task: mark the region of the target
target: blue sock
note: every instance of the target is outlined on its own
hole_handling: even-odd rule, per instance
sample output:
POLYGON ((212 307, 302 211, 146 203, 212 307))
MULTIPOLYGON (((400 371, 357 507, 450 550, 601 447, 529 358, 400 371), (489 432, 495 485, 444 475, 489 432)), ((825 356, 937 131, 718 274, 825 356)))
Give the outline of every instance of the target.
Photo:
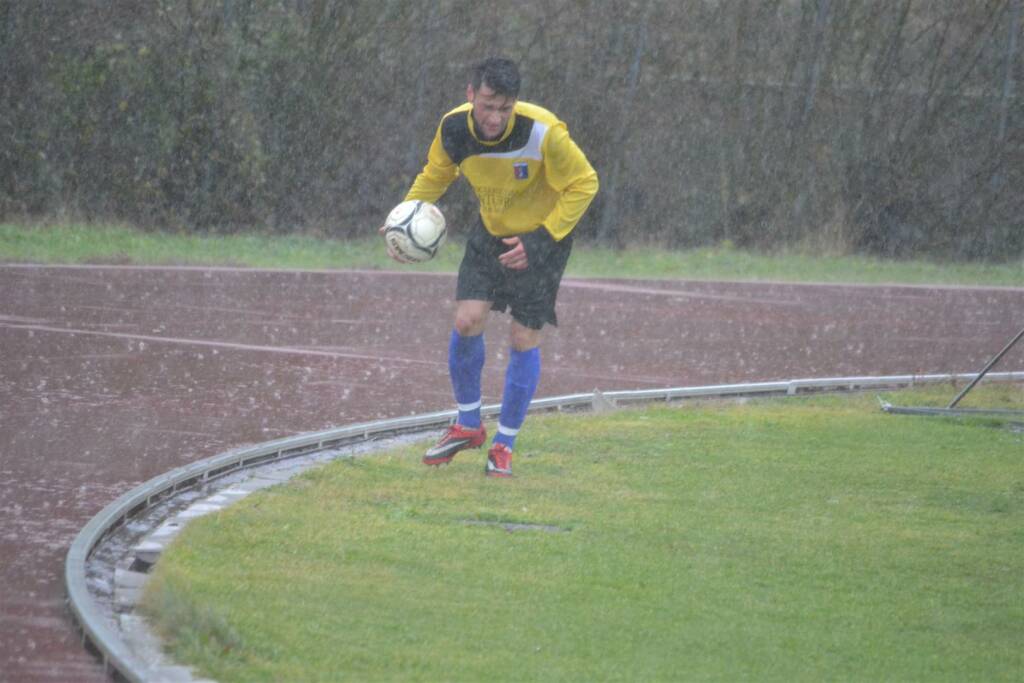
POLYGON ((540 349, 536 347, 525 351, 510 350, 510 358, 506 374, 498 431, 494 438, 494 443, 501 443, 512 449, 518 431, 525 419, 530 402, 539 382, 541 367, 540 349))
POLYGON ((483 335, 462 337, 457 331, 453 329, 449 346, 449 370, 455 397, 459 411, 457 423, 466 427, 477 428, 481 425, 480 409, 481 403, 481 374, 485 359, 485 348, 483 335))

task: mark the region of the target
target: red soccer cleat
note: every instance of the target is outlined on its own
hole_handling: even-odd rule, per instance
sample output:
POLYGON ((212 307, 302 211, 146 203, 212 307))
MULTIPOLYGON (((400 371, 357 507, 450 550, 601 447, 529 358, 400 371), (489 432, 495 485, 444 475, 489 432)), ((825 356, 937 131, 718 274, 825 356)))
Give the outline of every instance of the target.
POLYGON ((478 428, 468 428, 458 424, 454 424, 449 427, 437 444, 428 450, 423 458, 423 464, 434 466, 449 463, 458 451, 469 448, 479 448, 487 438, 486 430, 482 425, 478 428))
POLYGON ((512 452, 506 445, 499 443, 494 443, 488 453, 488 458, 485 469, 485 475, 492 477, 512 477, 511 462, 512 452))

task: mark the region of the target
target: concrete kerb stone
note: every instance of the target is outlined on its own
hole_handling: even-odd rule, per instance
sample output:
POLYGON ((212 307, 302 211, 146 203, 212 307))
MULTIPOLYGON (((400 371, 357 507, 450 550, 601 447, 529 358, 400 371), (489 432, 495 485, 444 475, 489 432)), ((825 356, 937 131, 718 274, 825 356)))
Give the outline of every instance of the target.
MULTIPOLYGON (((159 644, 138 615, 120 614, 116 625, 104 616, 86 581, 86 563, 94 549, 117 528, 162 500, 223 476, 337 448, 365 444, 386 437, 422 433, 453 423, 458 413, 452 410, 354 425, 282 439, 222 453, 157 476, 113 501, 83 527, 69 549, 65 563, 65 582, 69 608, 82 633, 83 639, 95 647, 106 667, 129 681, 195 681, 188 668, 164 660, 159 644)), ((747 396, 794 396, 802 393, 894 388, 974 379, 974 373, 934 375, 903 375, 874 377, 814 378, 781 381, 650 390, 599 392, 538 399, 531 403, 530 412, 561 410, 608 410, 633 403, 703 398, 733 398, 747 396)), ((275 485, 320 462, 300 463, 281 471, 258 474, 193 503, 170 519, 164 521, 131 550, 142 570, 156 562, 166 546, 190 519, 219 510, 257 490, 275 485)), ((147 577, 145 571, 117 569, 114 573, 114 606, 130 610, 139 600, 147 577)), ((989 373, 988 381, 1024 381, 1024 372, 989 373)), ((500 413, 500 405, 483 406, 482 414, 490 418, 500 413)))

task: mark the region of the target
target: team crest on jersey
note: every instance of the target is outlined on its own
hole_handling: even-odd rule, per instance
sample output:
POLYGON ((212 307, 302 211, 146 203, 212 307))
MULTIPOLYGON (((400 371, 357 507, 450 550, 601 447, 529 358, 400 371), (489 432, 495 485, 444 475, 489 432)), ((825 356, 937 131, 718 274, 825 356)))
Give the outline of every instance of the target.
POLYGON ((518 162, 513 164, 514 176, 516 179, 523 180, 528 178, 528 164, 525 162, 518 162))

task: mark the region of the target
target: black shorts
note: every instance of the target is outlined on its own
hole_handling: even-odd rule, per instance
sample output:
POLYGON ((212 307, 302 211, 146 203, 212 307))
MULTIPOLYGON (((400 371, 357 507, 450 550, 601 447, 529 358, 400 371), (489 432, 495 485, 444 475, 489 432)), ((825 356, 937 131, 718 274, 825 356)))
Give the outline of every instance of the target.
POLYGON ((479 220, 469 237, 458 275, 456 300, 476 300, 492 302, 492 310, 503 312, 509 309, 514 320, 531 329, 540 330, 545 323, 556 325, 555 303, 561 279, 570 255, 572 244, 572 234, 556 242, 542 226, 532 233, 520 235, 527 251, 528 267, 522 270, 515 270, 503 267, 497 257, 512 248, 489 233, 479 220))

